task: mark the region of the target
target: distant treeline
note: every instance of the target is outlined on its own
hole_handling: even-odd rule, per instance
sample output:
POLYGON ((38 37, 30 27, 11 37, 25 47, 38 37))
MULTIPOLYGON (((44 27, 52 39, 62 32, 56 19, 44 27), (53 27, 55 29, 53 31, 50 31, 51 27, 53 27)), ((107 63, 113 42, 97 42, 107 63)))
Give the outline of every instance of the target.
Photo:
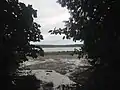
POLYGON ((36 45, 41 47, 44 48, 48 48, 61 47, 82 47, 84 45, 82 44, 72 44, 68 45, 36 45))

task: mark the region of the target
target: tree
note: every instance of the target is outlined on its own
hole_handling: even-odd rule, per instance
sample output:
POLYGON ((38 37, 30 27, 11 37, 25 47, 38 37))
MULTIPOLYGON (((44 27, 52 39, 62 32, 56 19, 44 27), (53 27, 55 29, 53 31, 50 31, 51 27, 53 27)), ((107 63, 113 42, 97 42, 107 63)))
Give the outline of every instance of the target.
POLYGON ((119 69, 118 71, 119 66, 118 64, 120 57, 120 41, 119 36, 120 38, 119 27, 119 23, 118 25, 119 19, 119 15, 118 11, 120 8, 118 0, 58 0, 58 3, 61 4, 62 7, 67 7, 67 8, 69 11, 71 16, 69 19, 69 21, 65 21, 65 28, 52 30, 50 32, 53 34, 59 33, 60 34, 65 34, 67 39, 71 38, 75 41, 77 40, 84 41, 84 47, 82 48, 83 52, 88 53, 89 58, 93 59, 91 60, 93 61, 89 61, 94 68, 94 71, 92 76, 89 80, 89 85, 87 82, 88 89, 97 90, 109 89, 107 90, 114 89, 110 86, 117 86, 116 82, 120 80, 118 74, 119 76, 119 69))
POLYGON ((40 48, 30 44, 30 41, 36 42, 34 41, 39 41, 44 38, 43 37, 41 34, 40 29, 40 25, 35 22, 34 23, 34 18, 38 17, 37 16, 37 10, 34 10, 31 5, 26 6, 25 4, 20 2, 17 0, 2 0, 1 2, 0 0, 0 5, 1 7, 0 12, 1 10, 0 19, 1 17, 0 24, 0 64, 1 62, 0 69, 0 78, 4 80, 1 80, 3 84, 7 85, 7 83, 10 84, 14 78, 13 77, 18 69, 19 69, 20 63, 24 62, 24 61, 28 60, 26 56, 30 56, 34 58, 38 57, 37 56, 37 53, 42 52, 43 52, 42 48, 40 48))

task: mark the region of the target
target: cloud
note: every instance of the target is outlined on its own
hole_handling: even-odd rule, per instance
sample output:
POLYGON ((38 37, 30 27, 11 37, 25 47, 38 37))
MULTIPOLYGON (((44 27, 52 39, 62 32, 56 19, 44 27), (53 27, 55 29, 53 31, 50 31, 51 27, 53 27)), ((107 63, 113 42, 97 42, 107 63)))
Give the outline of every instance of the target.
POLYGON ((42 23, 43 26, 48 25, 53 25, 57 23, 63 24, 61 23, 65 20, 68 20, 69 14, 67 13, 62 13, 62 14, 50 17, 42 18, 38 20, 37 18, 36 21, 42 23))
POLYGON ((52 35, 47 34, 45 35, 44 36, 45 40, 40 41, 42 42, 37 42, 33 44, 42 44, 47 45, 51 44, 56 45, 60 45, 73 44, 80 44, 81 42, 80 41, 74 42, 73 42, 71 38, 71 40, 65 39, 64 40, 62 39, 63 35, 56 35, 58 36, 52 35))
POLYGON ((64 26, 64 25, 63 21, 68 20, 70 16, 70 14, 69 14, 67 9, 66 8, 62 8, 58 3, 55 2, 58 0, 20 0, 20 1, 25 3, 27 6, 27 4, 31 4, 33 7, 33 8, 38 10, 37 15, 39 16, 34 20, 41 25, 41 31, 43 35, 44 39, 43 41, 39 42, 36 43, 43 44, 70 44, 75 43, 71 40, 64 40, 63 41, 62 36, 60 36, 56 35, 58 36, 48 34, 48 32, 50 29, 54 29, 54 27, 61 28, 65 27, 64 26))

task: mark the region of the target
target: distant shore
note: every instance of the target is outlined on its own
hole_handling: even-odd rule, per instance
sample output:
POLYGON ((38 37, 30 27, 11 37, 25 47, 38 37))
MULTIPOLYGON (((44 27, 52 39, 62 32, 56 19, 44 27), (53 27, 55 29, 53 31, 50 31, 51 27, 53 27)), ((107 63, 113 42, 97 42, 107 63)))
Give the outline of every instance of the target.
POLYGON ((37 45, 35 46, 40 46, 42 48, 49 48, 62 47, 82 47, 84 45, 82 44, 72 44, 68 45, 37 45))

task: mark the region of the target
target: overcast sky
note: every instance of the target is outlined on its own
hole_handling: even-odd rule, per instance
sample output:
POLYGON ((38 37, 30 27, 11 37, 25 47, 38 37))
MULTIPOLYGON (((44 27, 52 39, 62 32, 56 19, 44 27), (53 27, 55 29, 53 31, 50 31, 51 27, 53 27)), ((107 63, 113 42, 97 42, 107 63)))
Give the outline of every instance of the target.
MULTIPOLYGON (((70 16, 66 8, 62 8, 57 2, 56 4, 56 0, 21 0, 19 1, 24 2, 27 6, 27 4, 31 4, 33 7, 33 8, 37 10, 37 18, 34 20, 41 25, 41 31, 44 38, 44 40, 40 42, 35 43, 38 44, 74 44, 75 42, 74 42, 71 40, 64 40, 63 41, 62 36, 58 35, 57 36, 55 35, 51 35, 47 32, 51 29, 54 29, 54 27, 59 28, 65 27, 64 26, 63 20, 64 22, 64 20, 68 20, 68 19, 70 16)), ((81 42, 77 42, 76 43, 80 43, 81 42)))

